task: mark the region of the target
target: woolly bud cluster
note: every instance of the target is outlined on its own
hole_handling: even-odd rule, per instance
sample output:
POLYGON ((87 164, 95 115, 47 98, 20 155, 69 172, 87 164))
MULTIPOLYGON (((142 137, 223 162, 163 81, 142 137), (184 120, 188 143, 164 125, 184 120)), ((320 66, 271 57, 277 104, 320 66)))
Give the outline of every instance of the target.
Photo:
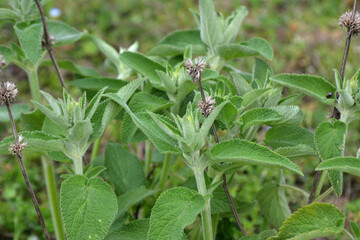
POLYGON ((8 82, 2 82, 0 88, 0 105, 4 105, 6 101, 7 102, 11 103, 10 102, 14 101, 17 95, 18 91, 15 84, 7 81, 8 82))
POLYGON ((354 19, 351 11, 349 11, 340 16, 339 21, 339 25, 344 28, 345 27, 348 29, 350 34, 354 36, 357 36, 358 33, 360 33, 360 15, 357 11, 355 14, 354 19))
POLYGON ((27 145, 27 142, 23 142, 23 143, 21 142, 25 139, 24 138, 22 135, 19 135, 18 140, 18 142, 12 143, 10 144, 10 148, 8 150, 13 153, 12 154, 16 155, 17 154, 21 154, 23 150, 24 150, 27 145))
POLYGON ((206 61, 201 57, 199 57, 195 59, 195 65, 189 57, 185 62, 184 66, 186 67, 188 76, 191 76, 193 82, 195 83, 195 78, 197 82, 200 78, 202 72, 203 72, 207 65, 206 61))
POLYGON ((201 110, 201 114, 205 117, 208 117, 212 111, 215 106, 216 100, 211 97, 212 96, 208 96, 205 98, 205 102, 201 101, 198 102, 198 106, 201 110))

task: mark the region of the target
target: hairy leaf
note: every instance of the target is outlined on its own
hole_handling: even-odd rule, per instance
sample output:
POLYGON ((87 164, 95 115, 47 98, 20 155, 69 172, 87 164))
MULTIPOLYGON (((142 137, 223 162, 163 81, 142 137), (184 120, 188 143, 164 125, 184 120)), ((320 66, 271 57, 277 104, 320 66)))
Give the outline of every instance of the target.
POLYGON ((75 42, 80 39, 83 35, 84 34, 80 32, 76 29, 63 22, 51 20, 47 20, 49 21, 46 21, 48 28, 49 33, 55 37, 55 46, 60 46, 68 44, 75 42))
POLYGON ((316 170, 334 170, 338 171, 345 172, 356 175, 356 176, 360 176, 360 158, 341 156, 343 157, 337 157, 329 159, 319 164, 316 170))
POLYGON ((105 240, 119 240, 117 239, 126 240, 147 240, 147 234, 149 227, 149 219, 139 219, 141 220, 136 220, 126 224, 108 234, 105 238, 105 240))

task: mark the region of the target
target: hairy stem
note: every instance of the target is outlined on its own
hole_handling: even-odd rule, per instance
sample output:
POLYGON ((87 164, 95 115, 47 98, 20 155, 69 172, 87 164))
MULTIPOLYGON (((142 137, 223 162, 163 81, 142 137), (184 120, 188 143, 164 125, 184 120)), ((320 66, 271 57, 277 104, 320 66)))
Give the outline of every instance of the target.
POLYGON ((55 58, 54 53, 53 55, 52 44, 50 38, 50 34, 49 34, 46 22, 44 11, 39 0, 35 0, 35 1, 40 13, 43 25, 44 33, 45 47, 47 50, 52 62, 54 66, 61 84, 63 88, 67 91, 67 90, 64 79, 62 75, 59 67, 55 58))
POLYGON ((145 175, 148 175, 149 174, 151 170, 150 167, 151 169, 152 153, 153 147, 152 143, 148 140, 146 142, 145 149, 146 153, 145 154, 145 168, 144 166, 145 171, 145 175))
MULTIPOLYGON (((206 204, 204 208, 201 213, 201 217, 203 229, 203 239, 206 240, 213 240, 213 236, 212 223, 211 213, 210 198, 206 199, 206 204)), ((198 192, 205 197, 207 194, 207 189, 204 176, 204 170, 200 170, 198 171, 194 171, 195 178, 197 184, 198 192)))
POLYGON ((326 179, 328 171, 326 170, 327 171, 323 171, 321 174, 319 182, 315 192, 315 197, 319 196, 322 188, 326 179))
POLYGON ((82 175, 83 175, 83 168, 82 157, 78 157, 80 158, 73 159, 74 169, 75 174, 82 175))
POLYGON ((167 180, 170 167, 171 157, 173 155, 169 154, 166 154, 163 165, 161 175, 159 184, 159 188, 162 190, 164 187, 167 180))
POLYGON ((306 197, 307 199, 309 196, 309 194, 305 191, 302 189, 289 185, 284 184, 280 184, 280 187, 289 189, 295 191, 299 192, 300 193, 306 197))
POLYGON ((38 78, 38 75, 37 70, 38 70, 37 66, 34 66, 34 67, 28 70, 27 71, 28 78, 29 82, 30 89, 32 98, 36 101, 39 102, 41 102, 40 89, 38 78))
POLYGON ((98 137, 100 138, 97 138, 93 144, 92 152, 91 157, 91 163, 98 155, 100 150, 102 137, 98 137))
POLYGON ((321 173, 321 171, 317 171, 315 176, 314 180, 310 193, 307 204, 311 204, 313 202, 315 195, 316 190, 318 186, 319 181, 321 173))
MULTIPOLYGON (((35 194, 33 190, 28 176, 22 159, 22 154, 18 152, 16 155, 20 166, 21 170, 23 176, 32 201, 39 219, 41 225, 45 236, 45 239, 50 239, 50 235, 49 234, 44 220, 37 201, 35 194)), ((19 145, 17 132, 16 129, 15 123, 13 119, 12 113, 8 102, 5 102, 11 124, 14 137, 15 145, 19 145)))
MULTIPOLYGON (((226 174, 224 173, 222 177, 223 177, 223 182, 222 186, 224 190, 226 193, 227 198, 232 210, 234 216, 236 220, 237 224, 243 235, 243 236, 247 236, 246 232, 240 220, 233 201, 231 196, 229 192, 227 183, 226 174)), ((200 72, 200 76, 198 80, 199 87, 202 98, 202 100, 205 104, 206 101, 204 92, 201 81, 201 78, 202 76, 200 72)), ((214 137, 216 143, 219 143, 219 141, 215 125, 213 123, 212 125, 212 129, 214 137)))
POLYGON ((335 188, 331 187, 328 189, 322 194, 313 201, 316 202, 320 202, 324 199, 335 190, 333 189, 335 188))

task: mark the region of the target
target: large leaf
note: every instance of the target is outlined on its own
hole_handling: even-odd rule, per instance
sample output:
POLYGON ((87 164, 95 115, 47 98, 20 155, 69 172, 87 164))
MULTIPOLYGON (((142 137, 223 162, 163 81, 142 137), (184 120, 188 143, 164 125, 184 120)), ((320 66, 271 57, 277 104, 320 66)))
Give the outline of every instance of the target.
POLYGON ((39 62, 42 57, 41 42, 42 41, 43 29, 42 23, 34 23, 30 25, 29 26, 27 22, 20 22, 15 25, 14 28, 18 38, 23 51, 27 57, 28 58, 35 64, 39 62))
POLYGON ((245 131, 252 126, 257 125, 264 124, 268 124, 266 123, 281 120, 281 116, 278 112, 273 109, 269 108, 256 108, 245 112, 241 117, 240 121, 241 121, 243 125, 242 127, 242 131, 245 131))
POLYGON ((86 35, 90 37, 90 38, 111 63, 117 68, 118 72, 121 70, 119 70, 121 63, 119 56, 119 53, 110 45, 103 40, 95 36, 91 35, 86 35))
MULTIPOLYGON (((21 134, 24 138, 23 142, 27 142, 27 146, 25 148, 24 152, 40 152, 55 151, 62 150, 64 146, 62 140, 59 138, 55 136, 39 131, 33 131, 31 132, 25 131, 18 133, 19 136, 21 134)), ((10 147, 10 143, 14 143, 14 138, 13 136, 9 136, 1 141, 0 144, 0 153, 3 154, 10 154, 10 151, 7 149, 10 147)))
POLYGON ((64 222, 67 239, 74 240, 103 239, 107 232, 117 212, 117 200, 115 195, 110 186, 100 178, 94 178, 90 180, 83 176, 76 175, 69 178, 62 183, 60 194, 60 203, 62 215, 64 222))
POLYGON ((297 173, 303 175, 299 167, 292 162, 288 159, 276 153, 265 147, 252 142, 247 141, 238 139, 228 140, 229 141, 222 142, 216 145, 211 149, 210 154, 212 159, 212 163, 231 162, 245 165, 247 164, 269 166, 279 166, 277 167, 288 169, 297 173))
POLYGON ((143 169, 140 160, 125 149, 119 144, 110 142, 106 145, 105 154, 105 167, 107 168, 106 172, 108 176, 115 188, 116 194, 119 195, 125 193, 129 191, 137 188, 145 184, 145 178, 143 169))
POLYGON ((259 97, 263 95, 266 92, 270 90, 270 88, 266 88, 264 89, 255 89, 247 92, 242 96, 243 100, 242 106, 245 108, 249 106, 253 103, 257 101, 259 97))
MULTIPOLYGON (((139 92, 134 95, 130 101, 129 106, 133 113, 144 112, 149 111, 154 112, 171 107, 173 103, 169 101, 146 92, 139 92)), ((121 133, 121 140, 122 144, 126 144, 130 143, 133 139, 136 132, 138 128, 133 122, 131 117, 127 112, 124 116, 123 121, 121 133)))
POLYGON ((216 45, 223 42, 224 38, 223 31, 221 28, 221 23, 219 18, 218 17, 214 7, 213 2, 212 0, 200 0, 199 2, 200 18, 200 33, 202 41, 213 51, 215 50, 216 45))
POLYGON ((25 131, 41 131, 43 127, 44 118, 45 120, 46 116, 38 109, 28 113, 21 113, 21 117, 20 115, 22 130, 25 131))
POLYGON ((6 19, 7 20, 11 20, 15 22, 20 20, 20 18, 16 12, 10 9, 6 8, 0 8, 0 20, 6 19))
MULTIPOLYGON (((23 113, 28 113, 30 110, 30 106, 26 104, 14 104, 9 108, 11 108, 12 116, 13 116, 13 120, 16 121, 20 119, 20 115, 23 113)), ((0 107, 0 122, 10 122, 7 109, 5 106, 1 106, 3 107, 0 107)))
POLYGON ((343 157, 337 157, 329 159, 319 164, 316 170, 334 170, 338 171, 345 172, 356 175, 356 176, 360 176, 360 158, 341 156, 343 157))
MULTIPOLYGON (((100 75, 98 71, 92 68, 87 67, 78 65, 76 65, 73 61, 69 60, 57 60, 59 67, 63 69, 82 76, 91 77, 100 77, 100 75)), ((53 66, 53 64, 51 60, 50 59, 46 59, 41 62, 41 65, 49 66, 53 66)), ((72 81, 67 83, 71 84, 70 85, 74 83, 74 81, 72 81)))
POLYGON ((206 54, 207 48, 205 44, 201 41, 200 32, 199 30, 180 30, 171 33, 164 37, 147 55, 154 55, 163 57, 181 55, 184 53, 186 48, 190 45, 192 46, 192 54, 197 55, 202 55, 206 54))
POLYGON ((297 126, 278 126, 271 128, 267 131, 265 143, 273 148, 286 147, 294 147, 298 145, 305 145, 310 147, 315 150, 316 148, 314 142, 314 134, 308 130, 304 128, 297 126))
POLYGON ((150 228, 148 234, 148 240, 173 240, 182 238, 183 230, 184 228, 194 222, 197 216, 205 205, 205 201, 202 195, 201 195, 195 191, 182 187, 178 187, 166 191, 161 194, 157 200, 151 212, 150 221, 150 228))
POLYGON ((149 219, 142 219, 140 220, 136 220, 126 224, 122 226, 118 229, 108 234, 105 238, 105 240, 120 240, 118 239, 125 240, 147 240, 147 234, 149 227, 149 219))
POLYGON ((292 147, 280 147, 276 149, 275 150, 276 153, 278 153, 283 156, 292 160, 303 158, 311 156, 317 156, 317 152, 314 149, 307 145, 300 144, 292 147))
MULTIPOLYGON (((315 131, 314 137, 317 150, 321 159, 325 161, 330 158, 338 157, 343 155, 344 151, 346 132, 347 134, 347 126, 345 122, 339 121, 335 121, 333 124, 329 122, 325 122, 321 123, 315 131)), ((337 195, 339 196, 342 194, 343 182, 343 177, 341 171, 329 171, 329 176, 333 187, 337 195)))
POLYGON ((53 35, 55 38, 55 46, 59 46, 67 44, 72 43, 80 39, 83 35, 84 34, 80 32, 76 29, 71 26, 67 25, 66 23, 52 20, 47 20, 49 21, 46 21, 48 27, 49 33, 53 35))
POLYGON ((264 39, 260 38, 254 38, 250 40, 245 42, 237 43, 223 44, 216 47, 216 51, 218 55, 222 57, 226 60, 237 58, 253 56, 261 56, 269 60, 272 60, 273 56, 274 55, 273 50, 269 43, 264 39))
POLYGON ((280 74, 272 77, 271 76, 271 80, 280 84, 284 86, 298 90, 303 93, 307 95, 311 96, 317 99, 326 104, 333 105, 336 101, 333 99, 327 99, 326 97, 327 93, 333 93, 337 90, 334 86, 323 78, 318 76, 314 76, 302 74, 280 74))
POLYGON ((121 54, 120 55, 120 60, 126 64, 129 67, 133 69, 141 74, 145 77, 149 79, 153 86, 159 89, 163 89, 162 84, 162 82, 156 71, 157 70, 165 72, 165 68, 161 65, 153 61, 142 54, 126 51, 121 54))
POLYGON ((262 212, 269 223, 274 227, 279 228, 284 221, 291 215, 291 212, 286 199, 284 189, 277 184, 273 183, 268 183, 257 193, 256 198, 258 201, 260 207, 260 211, 262 212))
POLYGON ((230 16, 226 19, 227 25, 226 29, 224 33, 224 40, 226 43, 230 43, 236 36, 238 33, 244 19, 247 16, 248 12, 246 8, 247 7, 242 6, 233 11, 233 12, 231 16, 230 16))
POLYGON ((320 203, 313 203, 301 208, 285 221, 282 226, 279 230, 278 236, 270 238, 269 240, 300 240, 313 239, 319 237, 332 236, 337 234, 341 232, 344 226, 345 222, 345 217, 342 212, 334 206, 330 204, 320 203))
POLYGON ((75 86, 81 88, 81 89, 97 91, 107 86, 107 90, 112 92, 116 92, 117 91, 128 83, 128 82, 119 79, 111 78, 105 78, 101 77, 99 78, 88 78, 78 79, 74 81, 69 82, 69 85, 75 86))

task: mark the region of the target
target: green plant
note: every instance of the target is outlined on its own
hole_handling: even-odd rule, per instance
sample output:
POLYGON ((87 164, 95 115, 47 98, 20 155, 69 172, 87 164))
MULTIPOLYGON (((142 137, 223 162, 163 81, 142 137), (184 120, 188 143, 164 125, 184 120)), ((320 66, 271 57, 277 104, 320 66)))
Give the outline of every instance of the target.
MULTIPOLYGON (((166 36, 146 55, 137 52, 137 42, 128 49, 118 51, 104 41, 86 31, 80 32, 64 23, 46 20, 40 2, 36 1, 41 19, 34 12, 35 2, 11 0, 12 9, 1 9, 12 22, 20 45, 0 46, 4 67, 9 63, 14 63, 26 71, 33 99, 34 112, 20 114, 21 136, 25 138, 26 146, 18 139, 10 102, 14 97, 8 95, 15 88, 8 82, 1 87, 1 100, 6 106, 15 136, 8 137, 0 142, 0 153, 8 153, 9 143, 22 164, 22 153, 40 153, 65 165, 69 173, 61 175, 60 201, 56 205, 60 207, 67 239, 199 239, 212 240, 225 235, 227 239, 307 239, 344 234, 352 240, 359 236, 359 229, 355 222, 351 222, 352 234, 345 229, 345 215, 335 206, 321 202, 333 192, 340 197, 343 187, 343 171, 360 176, 358 157, 345 157, 344 152, 347 125, 358 116, 360 70, 351 79, 344 79, 345 66, 351 39, 360 29, 359 17, 354 10, 341 18, 348 32, 343 64, 340 73, 335 70, 336 87, 322 77, 292 74, 274 74, 270 64, 274 54, 268 42, 261 37, 239 42, 235 40, 242 22, 248 13, 245 7, 240 7, 227 18, 217 13, 211 0, 199 0, 199 14, 192 10, 198 29, 176 31, 166 36), (262 185, 257 194, 249 197, 256 200, 265 222, 257 235, 249 236, 239 215, 252 210, 256 203, 233 198, 227 185, 234 182, 238 173, 249 166, 259 169, 271 169, 277 177, 274 181, 262 185), (116 78, 102 77, 96 70, 77 65, 70 61, 56 61, 52 48, 74 42, 85 37, 91 40, 106 57, 110 67, 116 70, 116 78), (322 122, 313 133, 301 126, 304 116, 296 102, 306 94, 325 104, 333 106, 331 121, 322 122), (39 90, 38 66, 50 64, 44 57, 46 48, 62 85, 62 98, 56 99, 48 93, 39 90), (299 166, 291 160, 309 157, 320 159, 314 182, 310 193, 289 183, 291 179, 304 175, 299 166), (85 90, 77 102, 69 93, 61 73, 60 68, 73 72, 77 78, 69 85, 85 90), (286 192, 296 192, 308 198, 308 205, 304 205, 302 200, 293 199, 300 208, 292 215, 286 192), (238 58, 255 58, 253 71, 248 73, 238 69, 232 60, 238 58), (184 174, 177 174, 180 184, 175 182, 175 173, 171 174, 171 166, 179 163, 184 174), (283 86, 299 90, 302 94, 283 96, 283 86), (328 175, 332 186, 321 194, 322 187, 328 175), (263 142, 259 133, 264 125, 268 126, 263 142), (91 162, 84 161, 87 151, 92 151, 91 162), (99 155, 102 141, 106 141, 104 153, 99 155), (235 224, 227 229, 221 228, 227 221, 235 224), (145 156, 138 150, 146 142, 145 156), (161 171, 155 172, 158 165, 162 166, 161 171)), ((34 192, 29 188, 39 218, 44 227, 45 238, 49 239, 34 192)), ((57 230, 57 238, 63 238, 61 222, 57 230)), ((31 184, 24 171, 25 183, 31 184)))

